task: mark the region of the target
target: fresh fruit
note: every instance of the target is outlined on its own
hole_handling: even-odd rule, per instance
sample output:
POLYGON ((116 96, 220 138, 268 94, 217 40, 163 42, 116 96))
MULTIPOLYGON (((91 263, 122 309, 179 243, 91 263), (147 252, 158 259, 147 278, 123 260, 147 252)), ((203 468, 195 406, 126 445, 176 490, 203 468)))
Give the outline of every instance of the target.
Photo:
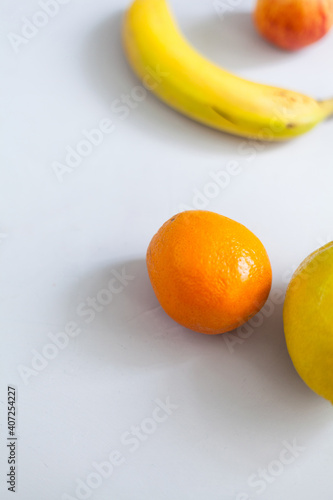
POLYGON ((123 29, 124 46, 129 61, 133 69, 142 80, 144 85, 172 107, 190 117, 211 127, 241 136, 263 140, 284 140, 303 134, 333 113, 333 99, 320 102, 298 93, 251 82, 242 79, 214 65, 195 51, 182 36, 176 25, 165 0, 135 0, 126 14, 123 29))
POLYGON ((284 49, 291 50, 296 50, 309 45, 319 40, 329 31, 333 24, 333 0, 258 0, 255 11, 254 18, 256 27, 262 36, 272 43, 284 49))
POLYGON ((266 302, 271 288, 272 276, 271 266, 265 248, 257 237, 243 225, 219 214, 207 211, 187 211, 174 216, 161 227, 150 243, 147 253, 147 264, 149 276, 156 295, 162 307, 169 316, 182 325, 195 331, 207 334, 220 334, 231 330, 243 324, 260 310, 266 302))
POLYGON ((295 367, 300 376, 312 390, 333 403, 333 241, 313 253, 304 260, 293 276, 287 291, 284 309, 284 327, 288 350, 295 367))

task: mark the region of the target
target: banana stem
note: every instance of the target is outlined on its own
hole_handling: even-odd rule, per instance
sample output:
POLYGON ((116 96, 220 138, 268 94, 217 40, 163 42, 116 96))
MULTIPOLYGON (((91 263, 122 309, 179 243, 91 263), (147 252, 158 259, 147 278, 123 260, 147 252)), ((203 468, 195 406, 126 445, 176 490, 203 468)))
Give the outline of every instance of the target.
POLYGON ((327 99, 329 100, 320 101, 319 103, 323 110, 325 115, 327 118, 333 115, 333 99, 327 99))

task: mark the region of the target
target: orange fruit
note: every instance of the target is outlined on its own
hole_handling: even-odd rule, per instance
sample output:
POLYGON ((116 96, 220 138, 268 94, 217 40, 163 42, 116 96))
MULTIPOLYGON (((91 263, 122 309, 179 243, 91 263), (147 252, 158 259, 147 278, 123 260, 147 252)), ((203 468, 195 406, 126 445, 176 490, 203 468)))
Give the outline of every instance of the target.
POLYGON ((207 334, 220 334, 231 330, 243 324, 260 310, 267 300, 271 288, 272 274, 270 262, 266 251, 260 240, 242 224, 216 213, 198 210, 183 212, 173 217, 164 224, 150 242, 147 253, 147 266, 150 279, 157 298, 165 312, 178 323, 192 330, 207 334))
POLYGON ((333 25, 333 0, 257 0, 257 3, 254 15, 255 24, 260 34, 270 42, 281 48, 288 50, 297 50, 307 46, 316 42, 326 35, 333 25))

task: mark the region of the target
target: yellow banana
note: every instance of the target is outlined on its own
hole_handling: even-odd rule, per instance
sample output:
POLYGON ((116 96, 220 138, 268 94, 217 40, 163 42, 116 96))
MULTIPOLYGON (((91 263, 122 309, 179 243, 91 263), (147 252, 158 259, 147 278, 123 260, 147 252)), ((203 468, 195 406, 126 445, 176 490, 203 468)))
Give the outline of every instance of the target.
POLYGON ((262 140, 284 140, 303 134, 333 113, 333 99, 320 102, 299 93, 248 81, 238 77, 211 63, 192 48, 179 31, 170 11, 166 0, 135 0, 126 13, 123 28, 123 42, 128 59, 133 69, 147 88, 172 107, 195 120, 217 129, 241 136, 262 140))

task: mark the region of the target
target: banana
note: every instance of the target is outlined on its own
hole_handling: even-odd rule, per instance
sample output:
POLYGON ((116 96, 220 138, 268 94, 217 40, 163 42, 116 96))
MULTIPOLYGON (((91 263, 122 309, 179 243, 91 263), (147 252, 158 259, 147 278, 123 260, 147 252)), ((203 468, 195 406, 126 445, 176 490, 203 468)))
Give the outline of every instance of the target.
POLYGON ((206 59, 193 49, 180 32, 170 11, 166 0, 135 0, 125 14, 123 29, 123 41, 126 54, 131 66, 147 88, 173 108, 193 119, 206 125, 236 135, 261 140, 284 140, 298 136, 308 131, 323 120, 333 114, 333 99, 318 101, 307 96, 291 91, 248 81, 218 67, 206 59))

